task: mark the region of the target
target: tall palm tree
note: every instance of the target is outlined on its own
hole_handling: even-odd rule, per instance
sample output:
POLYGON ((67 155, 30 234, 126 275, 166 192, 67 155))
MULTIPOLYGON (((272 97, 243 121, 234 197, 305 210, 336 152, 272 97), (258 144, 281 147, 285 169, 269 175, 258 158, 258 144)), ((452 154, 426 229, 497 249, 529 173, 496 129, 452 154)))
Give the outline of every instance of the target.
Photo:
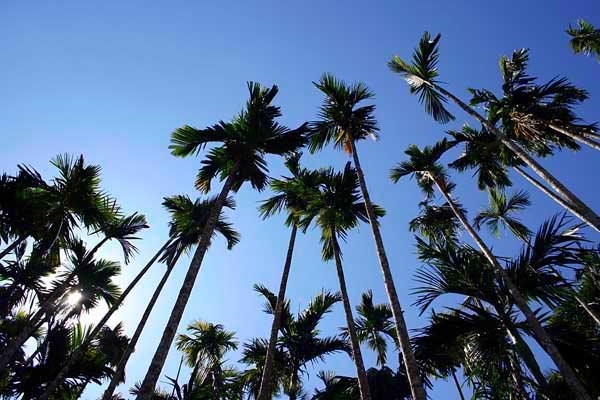
MULTIPOLYGON (((302 388, 301 375, 306 373, 306 365, 324 360, 325 356, 342 351, 349 352, 347 342, 337 336, 321 337, 318 325, 326 314, 330 313, 332 308, 341 298, 338 293, 322 292, 314 297, 306 308, 296 316, 291 313, 289 301, 285 302, 282 317, 275 362, 278 367, 274 376, 282 385, 290 400, 297 400, 302 388), (282 372, 287 376, 281 377, 282 372)), ((265 339, 254 339, 244 345, 243 357, 241 361, 247 364, 254 364, 259 370, 263 366, 268 344, 265 339)), ((255 289, 267 300, 265 311, 270 314, 274 312, 277 302, 277 297, 264 286, 255 285, 255 289)), ((257 392, 256 385, 249 381, 251 395, 257 392)), ((262 372, 257 375, 262 377, 262 372)))
POLYGON ((536 161, 527 151, 510 136, 509 132, 503 132, 491 123, 474 109, 447 90, 442 87, 437 79, 439 75, 437 68, 437 63, 439 59, 439 55, 437 46, 441 36, 439 34, 432 39, 429 33, 425 31, 414 54, 412 63, 407 63, 396 55, 388 64, 392 71, 399 73, 409 84, 411 93, 419 94, 420 101, 425 103, 425 109, 437 122, 446 123, 455 118, 445 107, 445 103, 450 99, 465 112, 477 120, 505 146, 521 162, 525 164, 530 168, 564 199, 571 204, 589 221, 600 231, 600 217, 561 182, 536 161))
POLYGON ((204 129, 197 129, 187 126, 177 129, 172 135, 170 147, 174 156, 184 157, 197 154, 211 143, 221 144, 211 149, 197 175, 196 186, 201 192, 209 192, 212 180, 218 175, 225 181, 212 209, 202 234, 159 344, 143 381, 137 399, 142 400, 149 400, 152 392, 163 366, 185 308, 191 294, 194 284, 214 230, 217 218, 230 191, 237 192, 246 181, 250 182, 251 186, 257 190, 263 190, 267 184, 267 166, 264 158, 265 154, 284 155, 296 151, 305 144, 306 124, 292 131, 275 121, 281 114, 280 108, 271 104, 278 91, 278 87, 264 88, 258 84, 250 82, 248 86, 250 97, 244 109, 230 122, 220 122, 204 129))
POLYGON ((526 148, 536 152, 540 157, 553 153, 554 148, 566 147, 575 150, 579 149, 578 142, 600 151, 600 144, 592 139, 597 126, 582 124, 572 108, 589 98, 589 94, 584 90, 576 87, 565 78, 555 78, 544 84, 536 84, 536 78, 528 75, 526 71, 530 54, 527 49, 514 50, 512 57, 503 56, 500 60, 500 68, 503 80, 503 95, 500 99, 492 92, 488 90, 469 89, 473 95, 470 106, 484 105, 489 121, 493 125, 499 122, 506 134, 526 148))
MULTIPOLYGON (((308 200, 317 192, 320 181, 320 174, 316 171, 311 171, 301 167, 300 162, 301 153, 295 153, 286 159, 286 166, 292 176, 279 179, 271 179, 270 186, 275 195, 263 201, 259 209, 261 216, 267 218, 283 210, 287 212, 286 226, 291 227, 291 231, 289 243, 277 297, 277 306, 274 313, 271 329, 268 349, 263 370, 263 377, 261 381, 261 388, 258 395, 258 400, 268 400, 271 392, 271 378, 273 367, 273 360, 281 319, 294 248, 301 213, 306 211, 308 200)), ((310 222, 306 220, 302 228, 305 232, 310 222)))
POLYGON ((418 371, 416 361, 412 353, 408 331, 396 289, 377 220, 377 216, 371 200, 357 150, 356 142, 370 137, 377 138, 379 129, 374 115, 375 105, 367 105, 359 106, 362 102, 373 98, 375 94, 362 83, 349 85, 329 74, 324 74, 318 82, 313 84, 326 96, 319 111, 319 120, 312 123, 312 129, 310 147, 311 152, 318 151, 333 140, 335 148, 343 149, 352 156, 355 169, 358 176, 367 214, 371 227, 389 301, 393 313, 398 339, 409 378, 412 393, 415 400, 426 400, 426 395, 418 371))
POLYGON ((450 191, 453 186, 449 181, 446 172, 438 160, 449 147, 445 138, 431 147, 427 146, 422 150, 413 144, 404 152, 409 156, 409 160, 399 163, 391 172, 391 178, 395 183, 401 178, 408 175, 414 175, 422 191, 428 196, 433 196, 435 186, 453 210, 456 216, 483 253, 492 267, 498 281, 505 285, 513 301, 524 315, 529 326, 542 347, 554 361, 572 390, 576 395, 578 399, 591 400, 591 398, 571 367, 565 360, 554 343, 541 324, 539 320, 529 306, 527 300, 515 284, 507 272, 500 264, 498 260, 478 234, 451 197, 450 191))
POLYGON ((182 351, 187 364, 192 370, 187 386, 187 393, 192 394, 197 380, 200 385, 211 375, 213 393, 219 393, 219 385, 222 378, 223 372, 221 368, 223 356, 229 351, 237 349, 237 342, 235 339, 235 332, 225 330, 223 326, 219 324, 214 324, 203 321, 197 320, 188 325, 187 330, 190 334, 182 334, 178 335, 176 342, 178 350, 182 351))
MULTIPOLYGON (((357 227, 361 221, 368 222, 369 220, 360 191, 359 183, 357 174, 348 161, 343 172, 337 172, 332 169, 322 170, 323 182, 319 196, 313 197, 309 203, 305 219, 315 218, 316 224, 321 229, 322 256, 323 260, 328 261, 334 259, 346 318, 348 336, 352 347, 353 357, 356 366, 362 400, 370 399, 365 369, 359 342, 355 327, 352 309, 347 291, 345 276, 342 263, 342 254, 338 239, 345 240, 349 231, 357 227)), ((384 216, 384 210, 376 205, 372 205, 376 217, 384 216)))
POLYGON ((581 53, 585 55, 591 55, 596 54, 600 62, 600 29, 596 29, 593 25, 581 18, 578 22, 578 27, 573 27, 569 26, 567 33, 571 36, 570 45, 573 51, 577 54, 581 53))
MULTIPOLYGON (((359 343, 366 343, 377 354, 377 364, 383 368, 387 360, 387 346, 386 337, 393 340, 397 338, 394 334, 394 326, 392 320, 393 315, 388 304, 374 304, 372 291, 369 290, 361 295, 361 303, 355 307, 358 315, 355 319, 355 329, 359 343)), ((349 335, 347 329, 343 329, 345 336, 349 335)))
MULTIPOLYGON (((181 254, 189 252, 198 241, 208 220, 211 211, 216 200, 215 198, 192 201, 187 195, 179 195, 164 198, 163 205, 171 215, 169 239, 132 282, 127 289, 132 289, 159 256, 161 261, 166 263, 167 267, 152 296, 138 324, 134 333, 117 366, 115 373, 103 395, 102 400, 110 400, 116 388, 124 376, 125 368, 146 325, 148 319, 163 289, 181 254)), ((225 219, 223 212, 221 212, 215 225, 215 232, 220 234, 227 240, 227 248, 230 249, 239 242, 239 235, 225 219)), ((233 209, 235 205, 231 198, 227 198, 222 207, 233 209)), ((106 322, 110 316, 105 315, 102 321, 106 322)))

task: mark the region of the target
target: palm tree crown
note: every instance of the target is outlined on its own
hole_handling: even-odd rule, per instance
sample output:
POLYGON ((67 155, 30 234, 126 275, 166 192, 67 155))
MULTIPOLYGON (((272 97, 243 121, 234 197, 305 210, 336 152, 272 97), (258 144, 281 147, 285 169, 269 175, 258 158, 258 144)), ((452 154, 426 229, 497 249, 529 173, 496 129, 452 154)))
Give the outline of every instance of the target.
POLYGON ((596 29, 592 24, 582 19, 578 20, 578 27, 573 27, 569 26, 567 32, 571 37, 570 43, 571 47, 576 54, 582 53, 585 55, 589 55, 596 54, 600 62, 600 29, 596 29))
POLYGON ((333 140, 335 148, 342 149, 348 153, 352 153, 352 147, 351 143, 369 137, 377 139, 379 129, 374 115, 375 105, 357 106, 362 102, 373 98, 374 94, 365 84, 361 82, 350 85, 328 73, 322 75, 319 82, 314 82, 315 87, 325 94, 325 97, 319 111, 320 120, 311 123, 310 151, 314 152, 321 149, 333 140))
POLYGON ((265 154, 285 155, 297 150, 306 143, 307 123, 293 130, 279 124, 275 119, 281 116, 280 108, 271 104, 278 92, 277 85, 267 88, 261 87, 258 83, 248 82, 250 97, 244 109, 230 122, 221 121, 214 125, 203 129, 197 129, 187 125, 174 131, 172 135, 170 148, 173 155, 181 157, 197 154, 209 144, 214 143, 219 145, 210 149, 197 175, 196 186, 199 190, 206 193, 210 190, 212 181, 218 174, 222 181, 233 172, 235 176, 232 190, 237 191, 247 180, 256 190, 262 190, 266 187, 268 180, 267 162, 264 158, 265 154))

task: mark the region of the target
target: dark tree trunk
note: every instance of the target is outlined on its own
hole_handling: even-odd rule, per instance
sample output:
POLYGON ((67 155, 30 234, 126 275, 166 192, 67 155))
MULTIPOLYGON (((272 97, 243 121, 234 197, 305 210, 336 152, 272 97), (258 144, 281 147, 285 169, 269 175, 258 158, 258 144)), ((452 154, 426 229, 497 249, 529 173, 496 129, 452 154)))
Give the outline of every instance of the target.
POLYGON ((288 280, 291 267, 293 253, 297 231, 297 226, 293 223, 290 237, 286 258, 280 283, 277 299, 270 335, 269 343, 266 355, 259 393, 257 397, 258 400, 269 400, 272 392, 272 378, 274 354, 275 354, 278 334, 281 323, 281 315, 283 311, 283 306, 285 302, 285 297, 288 280))
POLYGON ((369 400, 371 399, 366 372, 358 339, 356 333, 352 309, 347 291, 345 278, 341 258, 339 245, 336 237, 337 233, 334 231, 332 235, 335 262, 340 288, 349 336, 352 349, 353 359, 356 366, 357 372, 360 395, 362 400, 369 400))
POLYGON ((577 377, 574 371, 561 355, 558 349, 537 318, 525 299, 496 258, 471 225, 445 189, 445 184, 441 182, 435 177, 431 176, 437 187, 452 209, 454 213, 481 250, 492 266, 496 274, 498 280, 505 284, 510 295, 525 317, 528 325, 531 329, 534 336, 542 348, 546 351, 558 368, 570 389, 573 391, 577 399, 584 400, 593 400, 577 377))
POLYGON ((103 395, 102 400, 110 400, 116 388, 123 379, 126 366, 132 353, 133 353, 153 309, 165 285, 181 254, 182 253, 178 253, 171 264, 167 266, 167 269, 158 284, 137 326, 135 331, 130 340, 117 366, 109 384, 103 395))
POLYGON ((384 280, 386 290, 394 319, 395 327, 397 334, 399 346, 401 350, 411 390, 412 396, 414 400, 426 400, 427 398, 414 354, 411 345, 410 338, 396 289, 377 220, 366 184, 356 147, 354 142, 351 142, 352 154, 355 168, 358 176, 361 189, 375 242, 377 252, 384 280))
POLYGON ((177 329, 190 296, 204 256, 208 248, 219 215, 222 209, 224 203, 230 191, 239 166, 235 166, 231 171, 210 213, 209 218, 203 232, 172 311, 158 346, 139 391, 137 398, 139 400, 150 400, 172 343, 177 329))
POLYGON ((456 375, 455 369, 454 371, 453 369, 451 374, 456 387, 459 394, 461 400, 465 400, 465 397, 460 384, 456 375))
POLYGON ((0 253, 0 260, 3 258, 15 249, 21 243, 25 240, 27 236, 24 235, 19 237, 9 245, 3 250, 0 253))

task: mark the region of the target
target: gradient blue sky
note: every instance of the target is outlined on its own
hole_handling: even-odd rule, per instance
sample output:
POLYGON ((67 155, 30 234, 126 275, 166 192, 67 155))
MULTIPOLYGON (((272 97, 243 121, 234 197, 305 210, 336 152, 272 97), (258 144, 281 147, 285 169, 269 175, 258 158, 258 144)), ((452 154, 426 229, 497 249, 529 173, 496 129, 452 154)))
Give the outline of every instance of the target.
MULTIPOLYGON (((382 131, 380 142, 361 142, 360 151, 373 199, 389 211, 381 226, 409 327, 418 328, 426 322, 411 305, 415 267, 414 242, 406 224, 416 213, 421 196, 411 180, 394 185, 387 178, 389 169, 403 157, 403 150, 410 144, 428 145, 441 137, 445 128, 457 128, 468 119, 459 112, 457 121, 444 128, 433 121, 409 93, 406 84, 388 70, 386 63, 394 53, 408 58, 423 31, 442 32, 440 76, 454 92, 466 98, 466 87, 499 88, 498 57, 520 47, 531 47, 531 72, 544 78, 565 75, 591 92, 592 99, 578 110, 590 122, 599 119, 600 65, 593 59, 572 55, 564 29, 580 17, 600 25, 600 3, 588 0, 476 2, 459 0, 410 2, 390 1, 357 2, 307 1, 294 3, 277 1, 203 2, 198 1, 4 2, 0 7, 0 130, 3 144, 0 148, 0 171, 14 172, 17 163, 29 163, 49 177, 54 173, 47 160, 59 153, 84 154, 88 162, 102 165, 104 186, 128 210, 146 213, 152 228, 143 233, 138 258, 123 270, 122 284, 126 284, 167 238, 167 216, 160 206, 162 197, 181 193, 197 196, 192 185, 200 159, 175 159, 167 149, 170 131, 186 123, 201 127, 237 113, 247 97, 245 81, 252 80, 281 87, 276 103, 283 107, 282 122, 292 127, 314 118, 321 98, 311 83, 327 70, 348 81, 363 80, 376 92, 377 115, 382 131)), ((199 317, 236 331, 240 341, 269 334, 270 318, 262 312, 262 300, 251 290, 254 282, 276 288, 289 235, 281 217, 262 222, 256 212, 257 202, 268 195, 245 188, 237 195, 238 209, 229 213, 243 239, 233 251, 227 251, 222 241, 217 241, 206 258, 181 325, 199 317)), ((334 266, 321 262, 317 231, 299 237, 288 291, 294 310, 301 310, 320 288, 337 290, 334 266)), ((385 295, 369 229, 363 225, 343 246, 351 302, 356 303, 361 292, 372 288, 377 302, 384 302, 385 295)), ((567 151, 543 163, 594 208, 600 209, 597 175, 600 159, 588 149, 576 155, 567 151)), ((182 258, 156 309, 127 369, 128 387, 141 378, 157 344, 189 261, 182 258)), ((131 334, 164 267, 157 265, 113 321, 122 320, 131 334)), ((558 210, 555 205, 515 176, 515 187, 529 189, 535 206, 524 218, 532 228, 558 210)), ((459 195, 472 214, 486 203, 469 174, 457 177, 459 195)), ((347 157, 329 149, 304 160, 311 167, 331 165, 341 168, 347 157)), ((315 367, 354 375, 353 363, 341 354, 315 367)), ((334 334, 344 322, 341 305, 323 321, 323 334, 334 334)), ((436 380, 432 399, 456 398, 456 392, 450 383, 436 380)), ((174 376, 180 356, 172 350, 163 373, 174 376)), ((509 255, 516 248, 511 239, 501 243, 490 237, 497 250, 509 255)), ((283 172, 281 159, 269 159, 273 176, 283 172)), ((95 399, 101 392, 98 387, 89 387, 83 398, 95 399)), ((104 257, 120 258, 116 246, 103 251, 104 257)), ((375 356, 365 348, 366 365, 374 366, 375 356)), ((318 384, 315 374, 307 378, 308 389, 318 384)), ((240 353, 231 353, 230 362, 235 363, 240 353)))

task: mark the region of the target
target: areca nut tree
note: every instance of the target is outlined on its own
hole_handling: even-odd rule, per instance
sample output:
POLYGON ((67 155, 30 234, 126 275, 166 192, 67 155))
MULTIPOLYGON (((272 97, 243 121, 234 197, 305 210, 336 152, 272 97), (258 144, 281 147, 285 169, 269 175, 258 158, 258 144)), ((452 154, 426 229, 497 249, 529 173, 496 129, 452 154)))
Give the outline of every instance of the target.
MULTIPOLYGON (((157 258, 166 264, 166 269, 161 279, 157 285, 149 301, 129 343, 117 365, 115 373, 103 394, 102 400, 110 400, 124 375, 125 369, 131 355, 134 351, 140 337, 143 332, 149 317, 180 256, 190 251, 199 240, 216 200, 214 197, 209 199, 198 199, 194 201, 184 194, 164 198, 163 205, 169 213, 171 218, 169 225, 169 238, 164 245, 137 276, 138 281, 147 271, 157 258)), ((232 248, 240 241, 240 235, 225 218, 222 210, 216 222, 214 232, 223 236, 226 240, 228 249, 232 248)), ((223 204, 224 208, 234 209, 235 204, 232 198, 227 198, 223 204)), ((134 279, 128 288, 132 288, 136 282, 134 279)))
MULTIPOLYGON (((278 340, 277 351, 275 361, 279 367, 277 371, 277 380, 283 387, 290 400, 298 400, 302 388, 301 375, 306 373, 306 365, 324 360, 325 356, 343 351, 349 353, 347 341, 338 336, 329 336, 323 337, 318 327, 324 317, 331 312, 334 305, 342 300, 340 294, 323 291, 311 299, 307 307, 296 316, 291 313, 289 301, 286 300, 282 317, 280 331, 281 335, 278 340)), ((264 365, 263 359, 266 353, 268 344, 265 340, 255 339, 245 345, 244 354, 242 361, 246 363, 264 365)), ((262 285, 255 285, 255 290, 261 294, 266 300, 265 311, 269 314, 273 314, 278 299, 272 292, 262 285)), ((256 391, 251 388, 251 395, 256 391)))
POLYGON ((319 119, 311 124, 311 139, 309 147, 312 153, 319 150, 332 141, 336 149, 342 149, 351 155, 358 177, 366 211, 371 227, 382 272, 387 295, 392 310, 399 343, 409 379, 412 395, 415 400, 426 400, 426 395, 418 371, 417 364, 412 352, 408 330, 404 317, 386 253, 382 237, 377 220, 377 216, 371 200, 357 150, 356 142, 371 137, 377 139, 379 128, 374 115, 375 106, 371 104, 367 105, 359 104, 374 97, 374 93, 363 83, 347 84, 330 74, 324 74, 319 81, 314 84, 325 96, 319 112, 319 119))
POLYGON ((449 146, 445 138, 431 147, 427 146, 422 150, 413 144, 405 151, 409 159, 398 164, 391 172, 391 179, 395 182, 405 176, 411 175, 415 176, 418 184, 422 191, 429 197, 433 196, 436 188, 453 210, 456 216, 492 266, 497 279, 505 285, 512 299, 523 314, 535 337, 557 366, 571 389, 578 399, 591 400, 591 398, 571 367, 566 361, 530 307, 527 300, 520 291, 506 271, 500 264, 498 260, 467 219, 464 214, 457 206, 450 193, 453 186, 439 160, 449 146))
MULTIPOLYGON (((321 180, 321 173, 301 167, 300 162, 301 153, 297 152, 287 158, 285 164, 291 176, 286 176, 279 179, 271 179, 270 184, 271 189, 275 194, 262 202, 259 208, 260 214, 264 219, 284 210, 287 211, 286 226, 291 227, 290 238, 277 296, 277 304, 273 317, 268 346, 260 389, 257 399, 262 400, 268 400, 272 391, 271 387, 273 367, 273 362, 285 299, 285 295, 291 267, 298 226, 301 220, 301 214, 305 212, 310 198, 316 194, 321 180)), ((310 223, 310 219, 305 219, 301 228, 305 232, 310 223)))
POLYGON ((533 158, 527 151, 505 132, 502 131, 471 107, 443 87, 438 80, 439 73, 437 66, 439 59, 438 45, 441 35, 439 34, 432 38, 429 33, 425 32, 422 37, 417 48, 414 53, 412 63, 408 63, 395 55, 388 64, 391 70, 401 75, 409 83, 411 93, 419 95, 419 100, 424 103, 426 112, 439 122, 446 123, 454 119, 453 115, 446 109, 445 104, 450 99, 460 108, 475 119, 491 133, 522 162, 530 168, 564 199, 571 204, 589 221, 600 231, 600 217, 562 183, 533 158))
MULTIPOLYGON (((370 396, 366 372, 354 321, 352 310, 347 290, 345 276, 342 263, 342 253, 338 239, 346 240, 349 231, 356 228, 360 223, 369 221, 359 187, 358 177, 354 169, 348 161, 343 171, 338 172, 331 168, 322 171, 323 179, 319 196, 313 197, 310 202, 304 218, 309 219, 314 218, 317 226, 321 230, 322 258, 326 261, 334 259, 346 318, 346 327, 352 350, 354 362, 356 366, 361 396, 362 400, 369 400, 370 396)), ((372 205, 377 217, 384 216, 384 210, 378 206, 372 205)))
POLYGON ((263 190, 268 183, 266 154, 281 155, 289 154, 301 148, 306 142, 306 123, 293 131, 275 121, 281 114, 280 108, 272 104, 278 90, 277 85, 270 88, 261 87, 258 83, 248 82, 250 97, 244 109, 229 122, 221 121, 214 125, 203 129, 197 129, 187 125, 174 131, 171 138, 171 153, 179 158, 198 154, 210 144, 216 144, 208 152, 197 175, 196 186, 202 193, 210 191, 212 180, 218 176, 224 183, 212 209, 187 272, 156 351, 138 393, 138 400, 149 400, 165 361, 193 287, 214 230, 217 218, 230 191, 237 192, 246 181, 256 190, 263 190))
POLYGON ((571 36, 570 45, 573 51, 577 54, 581 53, 585 55, 591 55, 596 54, 600 63, 600 29, 595 28, 592 24, 583 19, 579 19, 577 27, 571 27, 570 25, 566 32, 571 36))

